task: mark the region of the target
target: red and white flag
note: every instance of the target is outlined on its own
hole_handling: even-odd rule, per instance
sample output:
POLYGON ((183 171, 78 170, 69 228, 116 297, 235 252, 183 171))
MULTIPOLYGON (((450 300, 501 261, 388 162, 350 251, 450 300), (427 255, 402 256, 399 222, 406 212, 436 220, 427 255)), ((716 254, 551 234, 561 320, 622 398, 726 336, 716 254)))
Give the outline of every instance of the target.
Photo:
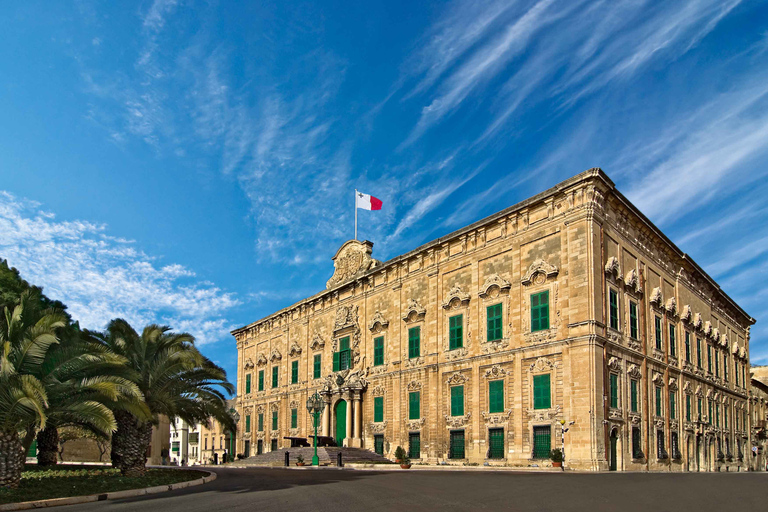
POLYGON ((381 210, 383 204, 381 200, 368 194, 364 194, 360 192, 356 192, 356 208, 360 209, 369 210, 381 210))

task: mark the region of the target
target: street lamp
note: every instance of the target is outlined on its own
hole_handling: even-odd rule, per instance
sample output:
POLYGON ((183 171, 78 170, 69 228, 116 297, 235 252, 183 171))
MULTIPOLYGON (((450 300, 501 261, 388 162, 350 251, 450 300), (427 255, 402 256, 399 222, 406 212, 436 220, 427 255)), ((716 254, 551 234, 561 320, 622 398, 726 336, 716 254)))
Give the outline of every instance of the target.
MULTIPOLYGON (((564 439, 565 433, 569 431, 569 428, 565 428, 566 420, 562 419, 559 421, 561 425, 561 450, 563 458, 563 471, 565 468, 565 460, 564 439)), ((572 421, 569 424, 569 426, 574 424, 576 422, 572 421)))
POLYGON ((314 454, 312 460, 312 466, 319 466, 319 459, 317 453, 317 430, 319 417, 324 405, 322 397, 317 392, 308 398, 306 407, 313 419, 314 431, 314 454))

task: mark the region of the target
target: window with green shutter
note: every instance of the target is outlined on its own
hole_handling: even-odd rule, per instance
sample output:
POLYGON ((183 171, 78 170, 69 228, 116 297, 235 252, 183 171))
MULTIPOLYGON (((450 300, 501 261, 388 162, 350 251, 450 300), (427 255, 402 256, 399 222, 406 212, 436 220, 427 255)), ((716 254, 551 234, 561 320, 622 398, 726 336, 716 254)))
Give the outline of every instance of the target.
POLYGON ((246 433, 250 433, 251 431, 251 417, 250 415, 246 415, 245 430, 246 433))
POLYGON ((632 459, 642 459, 644 456, 641 445, 641 431, 639 427, 632 427, 632 459))
POLYGON ((489 444, 488 459, 504 459, 504 428, 493 428, 489 430, 489 444))
POLYGON ((272 430, 277 430, 278 428, 278 411, 272 411, 272 430))
POLYGON ((264 417, 263 413, 259 413, 258 416, 258 429, 260 432, 264 430, 264 417))
POLYGON ((669 393, 670 410, 669 413, 672 420, 676 420, 676 396, 675 392, 671 391, 669 393))
POLYGON ((548 291, 544 291, 536 294, 532 294, 530 298, 531 302, 531 332, 549 329, 549 314, 548 291))
POLYGON ((662 388, 659 386, 655 386, 655 399, 656 397, 655 406, 655 410, 656 416, 662 416, 662 388))
POLYGON ((662 320, 660 316, 655 316, 655 346, 657 350, 662 350, 663 345, 662 332, 662 320))
POLYGON ((413 327, 408 330, 408 351, 410 360, 411 359, 420 357, 420 327, 416 326, 418 327, 413 327))
POLYGON ((618 293, 613 289, 609 289, 609 317, 610 327, 615 330, 619 330, 619 316, 618 297, 618 293))
POLYGON ((463 429, 457 431, 450 431, 449 459, 465 459, 465 438, 463 429))
POLYGON ((669 328, 669 333, 670 355, 673 357, 677 357, 676 338, 676 329, 674 325, 670 323, 669 328))
POLYGON ((708 343, 707 348, 707 356, 708 368, 708 372, 712 373, 712 347, 708 343))
POLYGON ((691 353, 690 338, 690 334, 687 330, 685 333, 685 355, 686 361, 690 363, 691 361, 691 353))
POLYGON ((315 353, 314 358, 313 379, 317 379, 321 378, 322 374, 322 365, 321 367, 322 358, 321 354, 316 354, 315 353))
POLYGON ((464 416, 464 386, 454 386, 450 388, 451 406, 451 416, 464 416))
POLYGON ((697 337, 697 366, 702 369, 702 356, 701 343, 701 339, 697 337))
POLYGON ((298 421, 298 412, 297 408, 292 408, 291 411, 291 428, 294 429, 299 428, 297 427, 298 421))
POLYGON ((503 336, 502 319, 502 311, 503 307, 501 303, 490 306, 487 307, 487 341, 494 341, 501 340, 503 336))
POLYGON ((452 350, 463 347, 463 315, 457 315, 449 318, 449 350, 452 350))
POLYGON ((374 339, 374 366, 380 366, 384 364, 384 336, 379 336, 374 339))
POLYGON ((691 421, 691 396, 690 394, 686 394, 686 421, 691 421))
POLYGON ((278 387, 278 376, 279 368, 276 366, 272 368, 272 388, 274 388, 278 387))
POLYGON ((629 303, 630 331, 630 337, 633 339, 638 339, 638 312, 637 303, 631 300, 629 303))
POLYGON ((547 409, 551 408, 550 378, 550 374, 543 374, 541 375, 537 375, 533 377, 534 397, 534 409, 547 409))
POLYGON ((499 413, 504 412, 504 381, 502 380, 489 381, 489 413, 499 413))
POLYGON ((639 388, 639 384, 638 380, 632 379, 630 382, 630 388, 631 394, 630 407, 632 412, 638 412, 638 404, 639 398, 638 394, 639 388))
POLYGON ((697 421, 701 422, 702 421, 703 421, 702 415, 703 417, 703 407, 702 398, 698 398, 698 409, 697 407, 698 416, 697 421))
POLYGON ((374 435, 374 450, 376 454, 383 455, 384 453, 384 436, 381 434, 378 434, 374 435))
POLYGON ((298 383, 299 371, 299 364, 298 360, 294 360, 296 361, 292 361, 291 368, 291 382, 292 384, 296 384, 298 383))
POLYGON ((713 405, 711 400, 708 400, 708 412, 707 423, 711 425, 712 424, 713 410, 713 405))
POLYGON ((351 368, 350 336, 340 338, 339 343, 339 350, 333 353, 333 372, 342 371, 351 368))
POLYGON ((251 393, 251 375, 250 373, 246 375, 245 392, 247 394, 251 393))
POLYGON ((619 402, 618 379, 618 375, 612 372, 609 376, 610 388, 610 407, 615 408, 619 408, 619 402))
POLYGON ((413 420, 420 419, 420 392, 409 392, 409 419, 413 420))
POLYGON ((715 413, 716 427, 719 428, 720 428, 720 410, 719 403, 716 403, 715 406, 715 413))
POLYGON ((278 450, 278 439, 272 439, 271 442, 271 451, 275 451, 278 450))
POLYGON ((728 406, 726 405, 723 409, 723 413, 724 413, 723 417, 724 421, 724 428, 727 430, 729 426, 728 424, 729 422, 728 406))
POLYGON ((533 429, 534 444, 533 449, 533 459, 541 459, 548 458, 551 448, 551 427, 547 425, 548 426, 535 426, 533 429))
POLYGON ((264 389, 264 370, 260 370, 258 373, 258 391, 263 391, 264 389))
POLYGON ((719 352, 716 348, 714 349, 715 375, 717 377, 719 377, 719 369, 720 365, 719 364, 719 352))
POLYGON ((377 397, 374 397, 374 422, 380 423, 384 421, 384 399, 381 395, 377 397))
POLYGON ((416 432, 410 432, 409 435, 409 446, 408 457, 412 459, 416 459, 421 458, 420 451, 420 433, 416 432))
POLYGON ((729 378, 728 369, 729 362, 728 360, 728 356, 727 352, 724 352, 723 357, 723 370, 724 382, 728 382, 729 378))
POLYGON ((739 387, 739 374, 738 361, 734 360, 735 370, 734 375, 735 373, 735 383, 736 387, 739 387))

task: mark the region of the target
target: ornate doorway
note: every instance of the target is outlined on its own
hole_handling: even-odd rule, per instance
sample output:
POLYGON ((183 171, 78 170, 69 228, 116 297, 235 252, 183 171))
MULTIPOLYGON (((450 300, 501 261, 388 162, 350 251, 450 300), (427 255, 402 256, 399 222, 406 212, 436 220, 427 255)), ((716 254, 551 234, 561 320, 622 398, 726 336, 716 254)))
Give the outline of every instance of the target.
POLYGON ((345 438, 347 437, 346 426, 347 402, 344 400, 339 400, 335 408, 335 423, 336 427, 335 432, 335 439, 338 446, 342 446, 345 438))

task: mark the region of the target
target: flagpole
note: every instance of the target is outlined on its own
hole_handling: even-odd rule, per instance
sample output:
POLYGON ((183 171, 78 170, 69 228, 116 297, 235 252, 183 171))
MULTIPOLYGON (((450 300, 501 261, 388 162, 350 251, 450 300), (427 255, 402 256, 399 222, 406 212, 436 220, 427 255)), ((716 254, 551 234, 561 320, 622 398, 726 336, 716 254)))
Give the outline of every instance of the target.
POLYGON ((357 189, 355 189, 354 195, 355 199, 354 203, 355 213, 355 232, 354 239, 357 240, 357 210, 358 210, 356 205, 357 195, 357 189))

